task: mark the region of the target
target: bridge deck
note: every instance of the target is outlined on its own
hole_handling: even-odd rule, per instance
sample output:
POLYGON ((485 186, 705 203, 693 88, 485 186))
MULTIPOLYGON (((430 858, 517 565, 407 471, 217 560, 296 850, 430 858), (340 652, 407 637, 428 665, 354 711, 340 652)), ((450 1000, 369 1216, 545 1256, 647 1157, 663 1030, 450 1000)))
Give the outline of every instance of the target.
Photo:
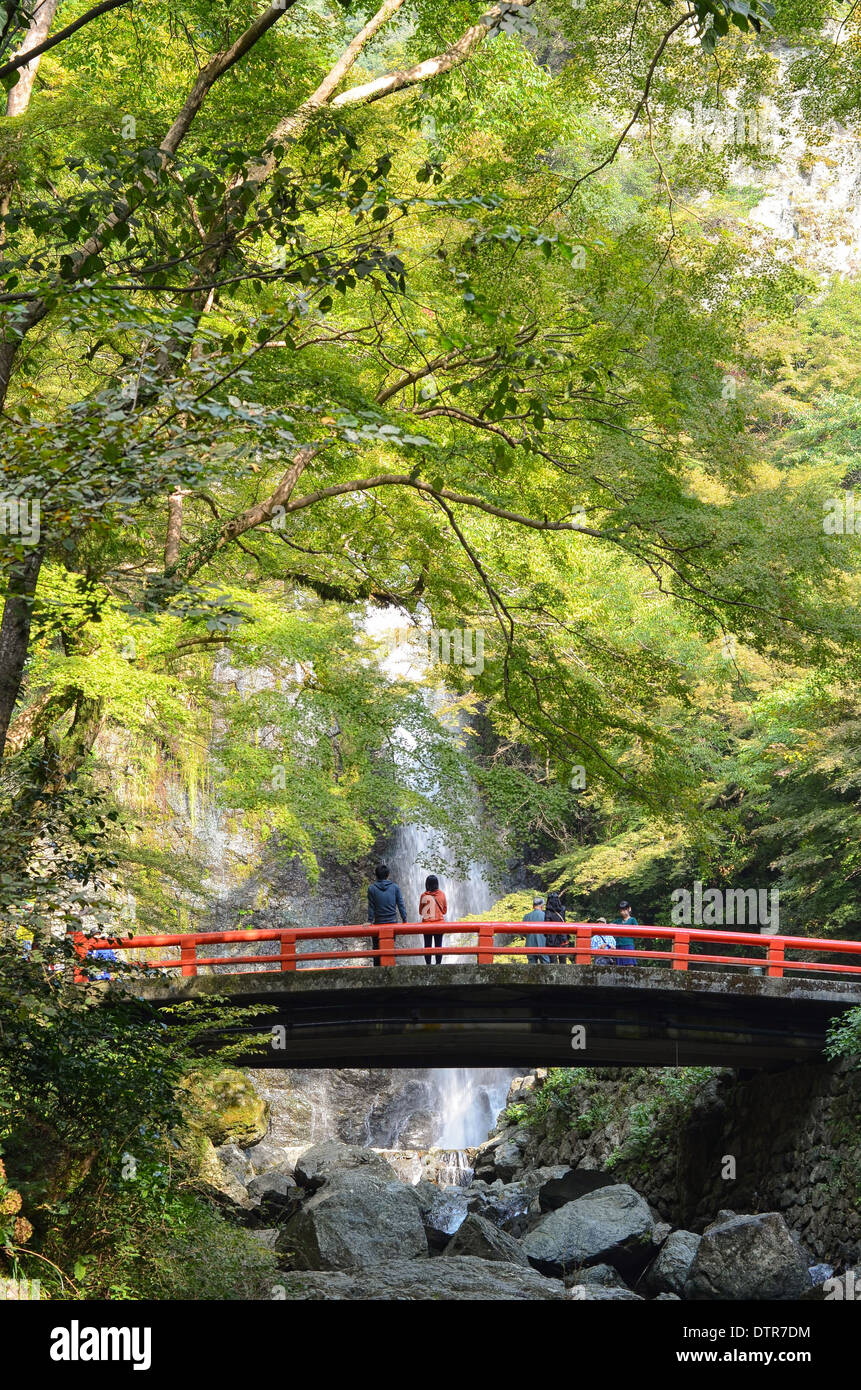
POLYGON ((203 975, 119 983, 157 1006, 221 994, 236 1003, 260 1004, 264 1010, 230 1032, 230 1038, 268 1034, 263 1050, 245 1053, 243 1064, 272 1068, 364 1066, 707 1065, 762 1067, 820 1059, 829 1021, 861 1002, 861 979, 790 976, 782 978, 667 968, 505 963, 490 965, 391 965, 384 970, 318 969, 203 975))

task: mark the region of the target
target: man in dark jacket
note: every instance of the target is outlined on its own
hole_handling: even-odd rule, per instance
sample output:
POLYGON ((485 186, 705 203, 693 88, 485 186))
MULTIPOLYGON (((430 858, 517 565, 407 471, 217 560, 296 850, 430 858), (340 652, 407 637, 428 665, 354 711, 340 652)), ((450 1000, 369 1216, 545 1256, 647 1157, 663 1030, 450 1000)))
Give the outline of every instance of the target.
MULTIPOLYGON (((407 918, 403 898, 399 886, 389 879, 389 868, 382 863, 375 869, 375 882, 369 885, 367 894, 368 904, 368 920, 370 924, 393 924, 397 922, 399 913, 401 922, 406 922, 407 918)), ((372 964, 378 968, 381 963, 379 957, 375 956, 372 964)), ((375 947, 379 948, 379 934, 372 938, 375 947)))

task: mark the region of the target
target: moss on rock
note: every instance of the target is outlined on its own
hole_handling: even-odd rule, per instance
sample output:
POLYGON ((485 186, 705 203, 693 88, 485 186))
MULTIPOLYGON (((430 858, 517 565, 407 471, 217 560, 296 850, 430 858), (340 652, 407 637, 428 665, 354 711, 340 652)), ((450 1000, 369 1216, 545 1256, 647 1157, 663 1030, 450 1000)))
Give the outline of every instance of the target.
POLYGON ((230 1142, 242 1147, 248 1147, 261 1141, 267 1133, 269 1122, 269 1105, 258 1093, 249 1078, 239 1069, 225 1068, 211 1075, 199 1074, 187 1084, 190 1095, 189 1118, 190 1127, 206 1136, 216 1146, 230 1142))

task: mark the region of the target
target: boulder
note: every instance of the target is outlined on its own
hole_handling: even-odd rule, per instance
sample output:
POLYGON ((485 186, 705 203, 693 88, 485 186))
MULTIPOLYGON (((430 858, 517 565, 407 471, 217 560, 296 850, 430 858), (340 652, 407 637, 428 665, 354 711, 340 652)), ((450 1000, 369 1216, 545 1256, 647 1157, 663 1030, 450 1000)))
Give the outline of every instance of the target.
POLYGON ((245 1150, 245 1154, 255 1174, 260 1174, 274 1168, 293 1174, 296 1162, 307 1149, 307 1143, 299 1146, 285 1146, 268 1139, 245 1150))
POLYGON ((498 1227, 518 1236, 525 1230, 532 1197, 530 1190, 520 1183, 504 1184, 498 1181, 492 1185, 482 1185, 474 1184, 466 1191, 468 1210, 484 1217, 498 1227))
POLYGON ((421 1217, 431 1249, 441 1250, 466 1219, 468 1209, 466 1193, 462 1189, 452 1188, 443 1188, 423 1179, 414 1186, 413 1190, 418 1200, 421 1217))
POLYGON ((196 1075, 185 1083, 194 1098, 195 1122, 216 1146, 230 1141, 243 1147, 254 1145, 263 1139, 267 1133, 269 1118, 269 1107, 245 1073, 235 1068, 225 1068, 213 1075, 196 1075))
POLYGON ((474 1213, 467 1216, 447 1246, 445 1252, 445 1258, 456 1256, 472 1256, 485 1260, 500 1260, 528 1267, 529 1262, 519 1242, 486 1219, 474 1213))
POLYGON ((578 1266, 603 1262, 612 1264, 624 1272, 640 1270, 652 1252, 654 1222, 647 1204, 627 1183, 600 1188, 551 1212, 523 1237, 523 1247, 533 1266, 545 1274, 560 1275, 578 1266))
POLYGON ((506 1107, 519 1103, 525 1103, 533 1097, 536 1089, 536 1076, 530 1073, 525 1075, 513 1078, 510 1084, 506 1102, 506 1107))
POLYGON ((805 1256, 780 1213, 771 1212, 758 1215, 736 1216, 711 1224, 703 1234, 684 1287, 685 1298, 695 1300, 790 1300, 799 1298, 812 1286, 805 1256))
POLYGON ((499 1179, 505 1182, 511 1181, 523 1166, 523 1152, 529 1140, 528 1132, 513 1126, 487 1140, 474 1151, 473 1166, 475 1175, 483 1179, 499 1179))
POLYGON ((626 1287, 625 1282, 617 1270, 611 1266, 601 1263, 578 1271, 565 1277, 563 1281, 567 1287, 572 1287, 577 1284, 592 1285, 601 1285, 605 1287, 626 1287))
POLYGON ((287 1300, 422 1301, 519 1301, 562 1300, 568 1296, 560 1281, 546 1278, 529 1268, 495 1260, 484 1260, 466 1255, 428 1260, 395 1259, 357 1273, 305 1272, 282 1275, 283 1294, 287 1300))
POLYGON ((702 1237, 690 1231, 676 1230, 667 1237, 657 1255, 644 1276, 644 1287, 647 1293, 653 1296, 663 1293, 673 1293, 681 1297, 702 1237))
POLYGON ((294 1176, 299 1185, 312 1192, 317 1191, 335 1173, 347 1171, 358 1171, 373 1173, 382 1179, 394 1179, 397 1175, 389 1163, 374 1150, 347 1144, 337 1140, 329 1140, 314 1145, 304 1151, 294 1164, 294 1176))
POLYGON ((333 1270, 371 1267, 394 1259, 428 1257, 428 1243, 417 1197, 411 1187, 369 1169, 334 1172, 282 1229, 277 1248, 280 1253, 287 1255, 293 1268, 307 1270, 333 1270))
POLYGON ((511 1140, 501 1144, 493 1151, 493 1170, 495 1177, 500 1178, 503 1182, 507 1182, 514 1178, 522 1164, 522 1150, 518 1144, 511 1140))
POLYGON ((287 1172, 280 1170, 270 1170, 251 1179, 247 1185, 248 1196, 258 1209, 256 1215, 275 1220, 290 1214, 298 1204, 302 1194, 294 1178, 287 1172))
MULTIPOLYGON (((555 1210, 591 1192, 607 1187, 607 1173, 596 1169, 561 1167, 538 1169, 536 1175, 541 1177, 537 1194, 541 1210, 545 1212, 555 1210)), ((528 1182, 530 1174, 522 1174, 522 1181, 528 1182)))
POLYGON ((215 1149, 216 1156, 220 1164, 234 1176, 240 1183, 245 1184, 252 1173, 252 1169, 245 1152, 237 1144, 229 1143, 220 1146, 215 1149))
POLYGON ((568 1291, 568 1296, 579 1301, 644 1301, 642 1297, 623 1286, 607 1286, 596 1284, 581 1284, 572 1285, 568 1291))
POLYGON ((281 1166, 283 1158, 283 1150, 273 1143, 264 1140, 244 1150, 245 1156, 254 1173, 258 1174, 268 1169, 281 1166))

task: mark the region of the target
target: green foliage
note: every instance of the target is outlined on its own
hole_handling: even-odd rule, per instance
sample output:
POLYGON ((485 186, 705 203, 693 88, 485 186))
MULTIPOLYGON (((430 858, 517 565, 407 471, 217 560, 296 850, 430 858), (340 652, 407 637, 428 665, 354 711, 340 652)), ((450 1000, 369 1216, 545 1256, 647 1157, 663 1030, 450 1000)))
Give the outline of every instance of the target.
POLYGON ((854 1061, 861 1055, 861 1008, 856 1008, 848 1011, 839 1018, 833 1020, 829 1030, 825 1053, 829 1059, 850 1058, 854 1061))
POLYGON ((715 1073, 715 1068, 686 1067, 635 1071, 611 1095, 591 1068, 552 1068, 539 1088, 527 1100, 509 1106, 502 1117, 504 1123, 543 1130, 559 1135, 572 1131, 585 1138, 613 1123, 621 1125, 625 1132, 624 1143, 607 1158, 606 1168, 647 1163, 659 1155, 666 1132, 686 1123, 698 1095, 715 1073), (653 1092, 646 1100, 633 1100, 633 1093, 644 1080, 653 1092))
MULTIPOLYGON (((47 1238, 48 1251, 73 1257, 76 1297, 100 1299, 249 1300, 269 1298, 277 1277, 275 1257, 241 1227, 237 1227, 182 1182, 182 1176, 171 1172, 166 1164, 140 1164, 133 1179, 103 1182, 97 1189, 93 1183, 77 1195, 73 1213, 47 1238)), ((53 1298, 69 1296, 62 1283, 49 1277, 46 1282, 53 1298)))
MULTIPOLYGON (((3 505, 40 503, 37 549, 4 523, 0 551, 7 629, 0 695, 15 710, 0 779, 0 1139, 41 1198, 35 1240, 92 1296, 217 1296, 265 1283, 267 1263, 168 1175, 199 1032, 231 1016, 221 1005, 164 1023, 127 997, 71 986, 65 931, 183 930, 201 923, 213 892, 198 830, 215 814, 229 837, 224 873, 267 880, 293 862, 313 885, 328 862, 359 864, 403 821, 425 825, 450 846, 454 865, 528 863, 581 914, 607 915, 623 893, 643 920, 667 921, 670 889, 697 876, 721 885, 779 887, 784 929, 858 934, 858 537, 824 533, 823 503, 855 485, 861 300, 852 278, 830 283, 752 229, 757 176, 774 158, 748 137, 725 145, 676 138, 696 103, 802 114, 814 163, 829 119, 856 121, 861 77, 858 15, 842 13, 839 47, 828 0, 695 0, 691 13, 668 4, 503 4, 462 64, 364 101, 365 83, 442 53, 483 11, 460 0, 408 0, 313 110, 303 105, 368 17, 358 4, 297 3, 220 77, 176 141, 163 142, 193 86, 257 15, 251 1, 149 0, 95 21, 44 55, 27 113, 0 120, 0 357, 11 370, 0 453, 3 505), (416 628, 483 633, 484 662, 395 672, 369 631, 383 609, 416 628), (194 1241, 215 1251, 209 1284, 187 1271, 194 1241), (130 1202, 117 1168, 130 1144, 140 1173, 130 1202), (106 1200, 117 1235, 114 1250, 98 1242, 96 1212, 106 1200), (23 564, 39 559, 35 595, 17 594, 23 564)), ((586 1131, 606 1118, 585 1072, 563 1068, 516 1119, 550 1116, 586 1131)), ((631 1155, 641 1162, 662 1124, 684 1113, 703 1078, 687 1068, 635 1113, 631 1155)), ((21 45, 27 7, 7 0, 0 21, 0 61, 21 45)), ((504 896, 493 915, 523 916, 528 892, 504 896)), ((843 1024, 832 1046, 850 1047, 855 1023, 843 1024)))

